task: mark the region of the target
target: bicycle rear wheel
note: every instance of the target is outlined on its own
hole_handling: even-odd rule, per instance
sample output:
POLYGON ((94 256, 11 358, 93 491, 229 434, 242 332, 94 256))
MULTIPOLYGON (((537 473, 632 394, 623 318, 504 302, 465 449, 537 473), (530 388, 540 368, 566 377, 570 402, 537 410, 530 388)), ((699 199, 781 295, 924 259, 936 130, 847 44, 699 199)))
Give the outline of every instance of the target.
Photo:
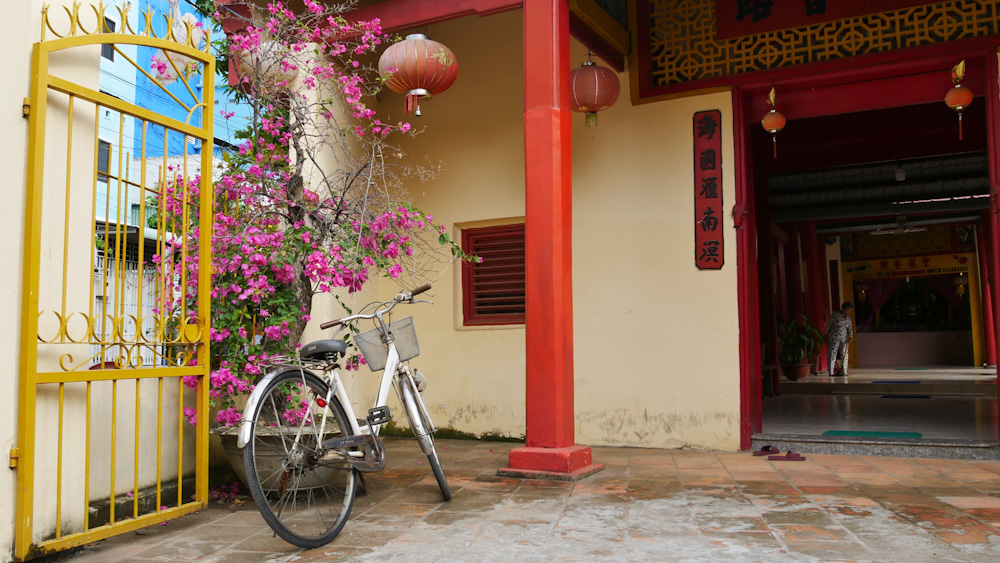
POLYGON ((268 384, 254 413, 252 435, 244 450, 244 459, 249 487, 255 503, 268 525, 283 539, 298 547, 313 548, 327 544, 337 536, 345 524, 352 508, 356 489, 356 471, 335 455, 325 455, 324 440, 352 435, 346 416, 338 400, 332 397, 326 402, 328 385, 309 371, 289 370, 279 375, 268 384))
POLYGON ((449 502, 453 496, 444 474, 434 443, 434 436, 429 430, 434 427, 431 423, 421 396, 417 389, 412 377, 407 373, 399 378, 401 399, 412 429, 420 445, 422 451, 427 457, 439 487, 445 500, 449 502))

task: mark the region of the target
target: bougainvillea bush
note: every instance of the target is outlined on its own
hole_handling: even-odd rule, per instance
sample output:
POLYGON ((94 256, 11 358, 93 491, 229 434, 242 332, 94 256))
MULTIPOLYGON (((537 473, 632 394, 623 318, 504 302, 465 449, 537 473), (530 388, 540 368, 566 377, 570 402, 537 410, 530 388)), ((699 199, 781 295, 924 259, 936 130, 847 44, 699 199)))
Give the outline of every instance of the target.
MULTIPOLYGON (((251 389, 269 358, 294 354, 312 311, 313 297, 319 293, 358 292, 375 276, 386 276, 409 288, 424 283, 454 259, 468 259, 433 219, 408 203, 403 182, 431 178, 434 169, 414 164, 394 143, 402 136, 415 134, 408 122, 382 120, 368 104, 381 85, 372 58, 390 41, 375 21, 349 22, 339 15, 350 4, 331 5, 305 0, 303 12, 295 13, 279 1, 272 3, 217 44, 221 60, 234 59, 242 72, 240 94, 253 108, 253 117, 238 149, 215 174, 211 288, 211 403, 218 409, 215 421, 230 426, 241 419, 235 399, 251 389)), ((157 259, 159 267, 186 281, 172 302, 162 305, 176 310, 193 301, 197 293, 197 263, 184 258, 198 255, 197 196, 198 177, 189 179, 187 202, 183 201, 184 178, 179 174, 166 185, 159 207, 173 233, 189 232, 189 236, 176 238, 157 259)), ((213 16, 230 27, 239 14, 231 0, 213 16)), ((359 359, 354 355, 346 366, 357 370, 359 359)), ((194 410, 184 412, 194 421, 194 410)))

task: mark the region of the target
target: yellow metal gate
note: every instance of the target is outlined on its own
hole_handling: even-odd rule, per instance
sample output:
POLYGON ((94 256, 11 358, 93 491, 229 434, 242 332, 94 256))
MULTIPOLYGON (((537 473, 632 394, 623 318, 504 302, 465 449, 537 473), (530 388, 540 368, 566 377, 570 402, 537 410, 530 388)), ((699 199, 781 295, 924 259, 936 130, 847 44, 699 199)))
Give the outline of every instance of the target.
POLYGON ((190 22, 128 8, 75 5, 42 13, 42 41, 34 45, 31 93, 24 106, 29 122, 28 170, 20 354, 20 389, 17 443, 11 452, 11 466, 17 472, 15 556, 19 560, 74 546, 177 517, 206 506, 207 489, 209 294, 215 60, 208 52, 208 33, 190 22), (99 55, 134 68, 136 80, 148 79, 152 94, 180 107, 178 120, 101 91, 96 82, 99 55), (152 64, 138 55, 156 50, 152 64))

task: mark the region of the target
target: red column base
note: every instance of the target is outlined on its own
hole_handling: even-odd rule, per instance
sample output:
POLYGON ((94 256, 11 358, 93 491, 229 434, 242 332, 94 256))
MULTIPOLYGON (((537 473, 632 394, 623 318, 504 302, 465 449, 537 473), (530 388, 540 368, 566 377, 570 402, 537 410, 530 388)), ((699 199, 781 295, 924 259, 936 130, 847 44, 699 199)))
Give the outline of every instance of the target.
POLYGON ((582 479, 605 469, 604 464, 593 464, 591 450, 588 446, 574 445, 561 448, 523 447, 512 450, 509 455, 509 466, 498 470, 496 475, 510 477, 574 481, 582 479))

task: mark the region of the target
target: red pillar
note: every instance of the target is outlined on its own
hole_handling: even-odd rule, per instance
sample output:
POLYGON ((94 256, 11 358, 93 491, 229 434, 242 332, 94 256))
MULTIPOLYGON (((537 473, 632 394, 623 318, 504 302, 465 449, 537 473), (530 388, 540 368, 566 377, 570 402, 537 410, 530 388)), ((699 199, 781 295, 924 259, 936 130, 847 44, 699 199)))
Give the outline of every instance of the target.
MULTIPOLYGON (((987 247, 990 251, 989 261, 995 268, 1000 269, 1000 212, 1000 68, 995 51, 991 50, 985 53, 987 72, 985 101, 987 105, 989 166, 990 172, 990 214, 989 229, 991 240, 987 247)), ((993 299, 993 313, 994 319, 1000 318, 1000 299, 993 299)), ((1000 331, 995 331, 994 346, 1000 350, 1000 331)), ((991 295, 998 295, 998 287, 994 285, 991 289, 991 295)), ((1000 419, 994 418, 994 428, 1000 428, 1000 419)), ((997 276, 993 276, 991 280, 992 285, 997 283, 997 276)), ((998 397, 1000 397, 1000 387, 998 387, 998 397)))
MULTIPOLYGON (((993 299, 991 285, 993 275, 990 268, 987 251, 986 234, 988 230, 988 222, 985 226, 981 224, 977 230, 978 254, 978 259, 981 281, 980 285, 981 291, 986 359, 987 365, 997 366, 997 354, 995 328, 993 312, 993 299)), ((988 221, 988 217, 984 218, 988 221)))
POLYGON ((526 261, 526 446, 509 452, 509 467, 499 470, 498 474, 527 477, 580 478, 605 468, 592 463, 591 448, 574 444, 574 395, 571 237, 572 187, 571 117, 569 87, 569 0, 525 0, 524 5, 524 64, 525 104, 524 121, 526 189, 525 229, 526 261))

